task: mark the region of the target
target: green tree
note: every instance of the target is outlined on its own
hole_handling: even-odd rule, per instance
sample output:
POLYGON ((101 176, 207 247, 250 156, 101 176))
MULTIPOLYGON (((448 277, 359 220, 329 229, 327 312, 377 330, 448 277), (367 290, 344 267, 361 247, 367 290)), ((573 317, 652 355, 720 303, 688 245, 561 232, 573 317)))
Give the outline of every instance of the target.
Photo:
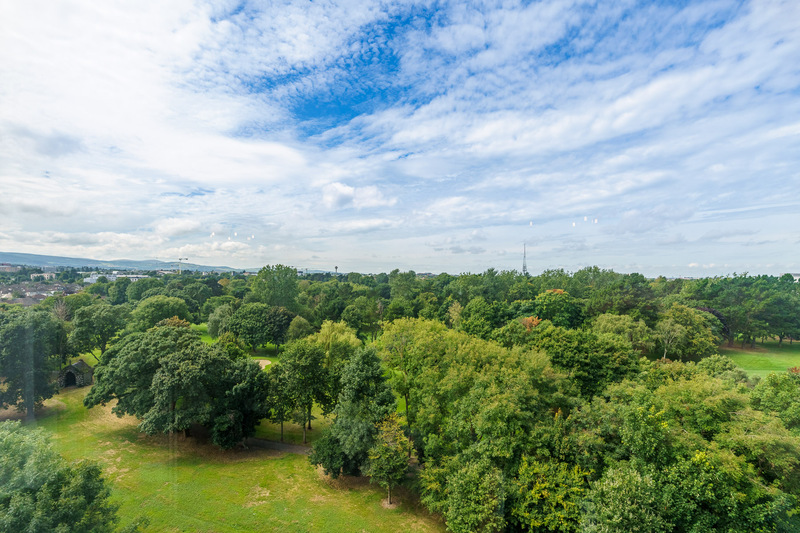
POLYGON ((771 373, 756 385, 751 394, 751 403, 755 409, 775 414, 782 420, 788 429, 800 435, 800 374, 792 372, 779 373, 771 373))
POLYGON ((298 314, 292 319, 287 332, 287 341, 296 340, 304 338, 314 333, 315 330, 308 320, 298 314))
POLYGON ((132 333, 110 349, 95 369, 95 383, 83 403, 88 407, 118 400, 112 411, 119 416, 132 415, 141 420, 140 429, 148 434, 165 433, 188 430, 192 424, 201 424, 211 428, 213 442, 221 447, 229 448, 255 432, 255 427, 264 414, 264 408, 267 398, 267 378, 256 363, 249 359, 231 359, 221 348, 203 343, 196 332, 178 321, 167 321, 145 332, 132 333))
POLYGON ((556 327, 546 321, 532 329, 533 337, 531 345, 546 352, 554 366, 569 373, 570 378, 575 381, 585 398, 589 398, 600 392, 611 383, 621 380, 637 370, 637 358, 629 342, 618 336, 605 334, 597 335, 587 330, 572 330, 556 327))
POLYGON ((213 338, 216 338, 230 331, 230 321, 235 311, 234 305, 229 304, 223 304, 215 309, 210 315, 208 319, 207 326, 209 335, 213 338))
POLYGON ((470 300, 460 313, 459 329, 471 335, 487 340, 496 326, 495 309, 481 295, 470 300))
MULTIPOLYGON (((456 533, 468 533, 475 532, 490 533, 504 530, 507 523, 503 511, 507 496, 502 472, 486 458, 479 458, 473 460, 455 463, 447 475, 447 493, 443 504, 437 505, 429 492, 423 491, 422 500, 433 510, 438 510, 444 514, 448 529, 456 533)), ((430 481, 429 472, 423 472, 423 484, 430 481)))
POLYGON ((136 307, 131 313, 130 322, 128 327, 132 331, 144 331, 154 326, 161 321, 173 317, 177 317, 184 320, 189 320, 191 316, 188 308, 185 302, 180 298, 161 295, 156 295, 140 301, 136 307))
POLYGON ((115 305, 119 305, 128 302, 127 293, 127 289, 132 283, 129 277, 121 277, 108 286, 108 303, 115 305))
POLYGON ((378 300, 364 296, 360 296, 354 300, 354 302, 346 307, 342 313, 342 320, 359 333, 365 336, 369 336, 374 341, 380 329, 380 314, 378 300))
POLYGON ((73 329, 70 340, 75 348, 82 353, 99 349, 101 357, 106 350, 109 343, 124 327, 130 313, 128 306, 112 306, 102 300, 91 305, 78 309, 73 320, 73 329))
POLYGON ((369 449, 366 473, 371 478, 371 482, 376 482, 388 490, 388 504, 392 504, 392 488, 402 482, 408 470, 408 457, 412 448, 408 437, 404 434, 396 415, 390 415, 377 425, 377 435, 375 439, 375 445, 369 449))
POLYGON ((31 308, 26 311, 12 314, 0 323, 0 375, 4 378, 0 393, 0 407, 14 406, 26 412, 27 419, 33 420, 35 407, 54 395, 58 387, 51 374, 59 368, 58 341, 61 325, 55 317, 48 311, 31 308))
POLYGON ((292 414, 297 406, 290 387, 292 378, 293 379, 291 366, 277 364, 266 373, 268 380, 267 392, 267 397, 265 405, 266 416, 271 422, 280 424, 280 441, 283 442, 284 438, 284 423, 292 419, 292 414))
POLYGON ((240 303, 235 297, 228 295, 223 295, 219 296, 213 296, 209 298, 202 304, 201 313, 201 319, 207 321, 208 321, 211 315, 220 307, 224 305, 230 305, 234 307, 240 303))
MULTIPOLYGON (((110 490, 97 464, 87 461, 70 464, 55 452, 51 443, 42 429, 27 429, 17 422, 2 422, 0 426, 0 531, 27 533, 50 531, 58 532, 97 533, 116 531, 119 520, 117 514, 118 506, 110 501, 110 490)), ((131 526, 125 531, 136 531, 139 527, 131 526)))
POLYGON ((254 300, 270 306, 284 307, 293 311, 297 309, 296 299, 299 294, 297 272, 295 268, 278 264, 274 266, 266 265, 258 273, 252 284, 252 296, 254 300))
POLYGON ((676 531, 669 515, 669 497, 657 479, 650 473, 642 474, 627 463, 605 471, 604 477, 593 486, 588 512, 583 518, 581 530, 594 533, 626 533, 635 531, 653 533, 676 531))
POLYGON ((296 315, 284 307, 272 307, 268 309, 266 318, 268 337, 270 342, 278 348, 286 342, 289 328, 293 319, 296 315))
POLYGON ((285 342, 288 329, 294 314, 284 308, 278 307, 273 307, 260 303, 246 303, 233 313, 228 322, 228 329, 236 335, 243 342, 249 345, 253 351, 259 346, 271 342, 277 346, 285 342))
POLYGON ((410 301, 414 300, 418 291, 418 280, 414 271, 400 272, 399 269, 394 269, 388 276, 388 283, 391 289, 391 299, 394 300, 396 299, 410 301))
POLYGON ((635 321, 630 315, 617 315, 606 313, 595 318, 592 325, 592 331, 599 334, 609 333, 621 336, 630 342, 634 349, 644 355, 649 353, 654 349, 655 343, 653 336, 653 332, 642 319, 635 321))
POLYGON ((326 397, 330 400, 327 405, 323 405, 323 409, 328 413, 334 407, 341 390, 341 378, 343 369, 356 350, 363 344, 356 334, 355 330, 342 321, 336 322, 325 320, 319 331, 307 337, 308 341, 319 345, 324 351, 323 365, 328 381, 326 397))
POLYGON ((244 344, 249 345, 251 350, 255 350, 257 347, 267 343, 270 339, 269 325, 267 317, 270 307, 262 303, 246 303, 233 313, 228 322, 227 328, 239 338, 244 344))
POLYGON ((524 457, 514 484, 514 496, 516 500, 511 513, 516 522, 525 530, 558 533, 578 532, 581 518, 580 506, 588 489, 588 477, 591 472, 583 471, 580 467, 554 462, 541 462, 524 457))
POLYGON ((368 451, 375 443, 377 424, 397 409, 394 396, 384 377, 384 371, 373 347, 362 347, 357 350, 345 366, 341 376, 341 390, 334 410, 335 418, 329 430, 332 439, 327 439, 319 446, 315 445, 315 451, 311 457, 312 464, 321 464, 327 474, 338 477, 340 470, 346 475, 358 475, 367 462, 368 451))
POLYGON ((553 289, 542 293, 537 296, 535 300, 536 313, 539 318, 543 320, 550 320, 555 326, 567 328, 575 328, 582 322, 583 318, 582 308, 579 302, 568 293, 559 289, 553 289))
POLYGON ((679 347, 686 344, 687 333, 685 328, 669 317, 658 322, 655 329, 656 337, 663 348, 663 354, 662 359, 667 359, 668 353, 675 353, 679 358, 682 351, 679 347))
POLYGON ((152 289, 164 288, 164 284, 162 280, 154 277, 148 277, 150 278, 145 278, 132 283, 126 288, 126 296, 128 302, 137 302, 142 299, 144 293, 152 289))
POLYGON ((675 302, 663 315, 656 327, 656 335, 664 349, 664 358, 668 351, 678 358, 684 358, 691 357, 700 358, 709 356, 717 352, 717 344, 719 340, 713 331, 722 329, 717 318, 709 313, 697 310, 675 302))
POLYGON ((311 429, 312 409, 315 402, 322 404, 329 402, 327 394, 328 388, 327 376, 323 365, 324 351, 319 345, 305 340, 299 340, 288 344, 278 365, 283 373, 284 380, 283 385, 291 402, 297 409, 297 421, 303 425, 303 443, 307 442, 307 429, 311 429))

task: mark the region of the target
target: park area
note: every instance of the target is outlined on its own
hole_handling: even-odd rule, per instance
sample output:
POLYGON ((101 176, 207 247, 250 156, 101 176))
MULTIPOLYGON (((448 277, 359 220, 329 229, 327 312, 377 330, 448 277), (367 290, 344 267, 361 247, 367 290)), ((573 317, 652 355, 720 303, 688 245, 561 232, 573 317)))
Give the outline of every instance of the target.
MULTIPOLYGON (((306 455, 253 446, 224 451, 211 444, 180 436, 148 436, 137 431, 137 421, 132 417, 117 418, 107 405, 86 410, 82 402, 89 388, 68 388, 46 402, 35 424, 50 431, 57 449, 68 460, 92 459, 99 462, 112 487, 112 499, 121 505, 119 514, 123 526, 145 516, 149 521, 148 531, 236 532, 241 531, 444 531, 444 523, 427 512, 409 492, 400 491, 395 505, 387 509, 385 490, 363 478, 331 480, 310 464, 306 455)), ((286 442, 297 442, 303 432, 292 424, 286 424, 286 442)), ((256 435, 277 435, 275 428, 264 426, 256 435)), ((311 434, 317 434, 326 421, 319 420, 311 434)), ((16 415, 15 411, 0 412, 0 419, 16 415)))
POLYGON ((800 342, 789 343, 787 340, 780 344, 776 340, 771 340, 761 343, 757 343, 754 348, 747 345, 742 349, 738 343, 735 347, 730 347, 724 344, 719 348, 719 353, 732 359, 736 364, 750 375, 763 378, 772 372, 781 373, 792 367, 800 367, 800 342))

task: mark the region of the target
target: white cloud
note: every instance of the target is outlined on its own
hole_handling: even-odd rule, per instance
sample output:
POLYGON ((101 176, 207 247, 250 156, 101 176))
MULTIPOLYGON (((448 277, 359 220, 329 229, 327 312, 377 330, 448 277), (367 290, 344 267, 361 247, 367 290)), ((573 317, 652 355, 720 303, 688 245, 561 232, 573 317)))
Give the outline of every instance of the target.
POLYGON ((184 218, 168 218, 157 221, 153 226, 154 232, 158 235, 162 235, 166 237, 173 237, 196 232, 201 229, 201 223, 198 219, 184 218))
POLYGON ((754 255, 777 270, 791 268, 784 249, 795 242, 800 137, 798 127, 800 74, 794 59, 800 55, 800 4, 786 0, 718 1, 681 6, 548 0, 531 3, 437 3, 435 17, 415 3, 312 2, 237 6, 215 1, 139 2, 4 2, 0 19, 0 249, 104 258, 187 255, 234 266, 258 266, 258 262, 332 261, 345 252, 365 267, 464 271, 482 267, 519 268, 518 245, 534 233, 540 254, 529 259, 529 268, 593 264, 679 270, 689 263, 750 271, 754 255), (754 229, 753 238, 705 239, 722 227, 743 235, 754 229), (603 224, 570 227, 585 216, 599 219, 603 224))
POLYGON ((357 187, 352 187, 339 182, 335 182, 329 184, 324 187, 322 192, 323 198, 323 204, 327 207, 333 209, 340 209, 348 207, 353 207, 357 209, 395 205, 397 198, 385 198, 376 186, 357 187))

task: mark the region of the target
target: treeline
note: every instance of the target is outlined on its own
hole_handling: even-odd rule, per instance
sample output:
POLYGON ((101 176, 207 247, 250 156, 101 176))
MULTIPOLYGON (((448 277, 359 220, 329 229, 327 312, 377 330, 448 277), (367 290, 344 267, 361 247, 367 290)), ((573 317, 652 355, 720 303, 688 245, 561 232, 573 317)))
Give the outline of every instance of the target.
POLYGON ((98 352, 94 387, 85 399, 87 407, 117 399, 116 413, 136 415, 147 433, 188 431, 195 425, 207 426, 216 445, 229 449, 253 434, 259 421, 294 422, 311 429, 315 404, 333 420, 329 430, 316 442, 310 459, 332 476, 367 474, 389 490, 400 482, 409 484, 430 510, 441 513, 452 531, 796 531, 800 477, 800 374, 792 371, 753 381, 716 351, 719 343, 753 343, 768 336, 791 342, 800 335, 800 286, 789 276, 735 276, 694 280, 666 280, 589 268, 571 274, 557 269, 534 277, 492 270, 475 275, 419 277, 414 273, 297 276, 294 268, 268 265, 255 276, 182 276, 94 284, 79 294, 52 298, 29 310, 9 310, 0 314, 0 375, 5 376, 2 404, 31 408, 54 391, 44 371, 34 391, 15 385, 14 353, 38 354, 37 366, 68 361, 75 353, 98 352), (283 348, 278 362, 263 372, 247 355, 267 344, 283 348), (214 344, 203 343, 188 323, 207 322, 214 344), (406 477, 411 455, 418 459, 412 478, 406 477))

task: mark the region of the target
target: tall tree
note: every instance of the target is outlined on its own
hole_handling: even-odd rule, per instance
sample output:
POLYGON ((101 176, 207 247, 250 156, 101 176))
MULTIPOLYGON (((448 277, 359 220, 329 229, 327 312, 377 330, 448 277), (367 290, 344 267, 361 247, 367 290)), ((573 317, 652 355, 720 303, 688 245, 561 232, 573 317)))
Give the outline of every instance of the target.
POLYGON ((371 482, 376 482, 388 490, 388 504, 392 505, 392 488, 396 486, 402 482, 409 468, 408 457, 412 449, 410 441, 404 433, 396 415, 392 415, 386 418, 377 425, 377 434, 374 446, 369 449, 366 473, 371 478, 371 482))
POLYGON ((327 473, 337 478, 340 469, 347 475, 357 475, 366 464, 369 449, 375 444, 378 423, 397 409, 394 396, 384 377, 384 371, 373 347, 363 347, 358 349, 344 367, 341 378, 341 390, 334 410, 335 418, 329 430, 333 440, 325 440, 320 447, 315 444, 315 453, 311 456, 312 463, 322 465, 327 473))
POLYGON ((233 313, 228 322, 228 329, 233 333, 245 344, 250 346, 250 349, 253 350, 269 341, 269 334, 267 322, 268 305, 261 303, 246 303, 233 313))
POLYGON ((127 277, 121 277, 108 286, 108 302, 113 305, 119 305, 128 301, 127 292, 128 287, 132 284, 131 280, 127 277))
POLYGON ((252 284, 252 296, 254 300, 272 306, 284 307, 293 311, 297 309, 296 299, 299 293, 297 272, 295 268, 278 264, 274 266, 266 265, 259 272, 252 284))
POLYGON ((141 420, 140 429, 150 434, 185 430, 195 423, 207 426, 211 429, 214 442, 224 448, 231 447, 244 438, 253 434, 258 420, 264 416, 264 406, 267 398, 266 377, 257 364, 249 359, 232 360, 222 349, 201 342, 198 334, 179 321, 168 321, 145 332, 130 334, 109 350, 95 370, 95 383, 83 402, 88 407, 118 400, 112 411, 119 416, 126 414, 135 416, 141 420))
POLYGON ((73 320, 73 329, 70 340, 79 352, 90 352, 95 349, 99 349, 101 356, 106 351, 108 344, 124 327, 130 312, 128 306, 113 306, 103 301, 99 301, 91 305, 78 309, 73 320))
POLYGON ((292 404, 298 409, 297 421, 303 425, 303 443, 307 441, 307 429, 311 429, 312 411, 314 403, 324 404, 330 400, 327 395, 328 383, 326 372, 323 365, 324 352, 320 346, 305 340, 300 340, 288 344, 278 366, 284 371, 285 385, 292 404))
POLYGON ((133 331, 144 331, 154 326, 161 321, 173 317, 177 317, 184 320, 189 320, 191 316, 188 308, 185 302, 180 298, 161 295, 157 295, 141 300, 131 314, 129 328, 133 331))
POLYGON ((59 332, 62 326, 49 311, 31 308, 23 312, 11 314, 8 318, 0 323, 0 374, 3 378, 3 384, 0 388, 0 407, 14 406, 26 412, 27 419, 33 420, 35 407, 53 395, 58 387, 51 374, 59 368, 58 344, 59 332))
MULTIPOLYGON (((56 453, 45 432, 40 429, 29 429, 16 422, 2 422, 0 426, 0 532, 46 532, 103 533, 116 531, 119 519, 117 515, 118 505, 110 502, 110 490, 98 465, 89 461, 71 464, 56 453)), ((138 526, 132 526, 125 531, 138 531, 138 526)))

